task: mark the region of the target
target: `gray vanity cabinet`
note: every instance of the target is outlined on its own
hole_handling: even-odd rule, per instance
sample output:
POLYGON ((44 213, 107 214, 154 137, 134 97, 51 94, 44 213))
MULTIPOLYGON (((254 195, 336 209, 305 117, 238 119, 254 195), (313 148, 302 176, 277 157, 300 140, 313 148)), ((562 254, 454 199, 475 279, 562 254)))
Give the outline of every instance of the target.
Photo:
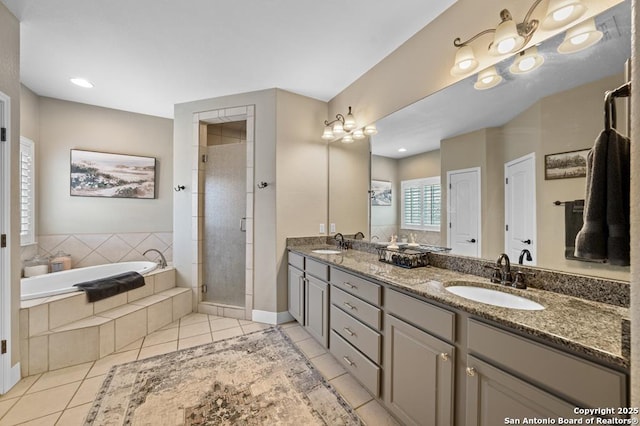
POLYGON ((454 347, 407 323, 387 314, 385 318, 385 388, 384 397, 386 406, 406 425, 451 425, 453 419, 455 349, 454 347))
POLYGON ((329 267, 324 264, 308 258, 305 258, 305 299, 304 307, 305 309, 305 327, 309 333, 325 347, 329 347, 329 286, 327 282, 329 277, 329 267))
POLYGON ((385 293, 386 298, 385 331, 385 379, 384 400, 386 407, 404 423, 410 425, 448 426, 453 424, 454 408, 454 375, 456 359, 454 345, 442 339, 453 341, 454 337, 455 314, 449 311, 392 290, 387 289, 385 293))
POLYGON ((295 320, 302 325, 304 325, 305 282, 304 279, 304 263, 305 257, 289 252, 288 281, 288 310, 295 320))

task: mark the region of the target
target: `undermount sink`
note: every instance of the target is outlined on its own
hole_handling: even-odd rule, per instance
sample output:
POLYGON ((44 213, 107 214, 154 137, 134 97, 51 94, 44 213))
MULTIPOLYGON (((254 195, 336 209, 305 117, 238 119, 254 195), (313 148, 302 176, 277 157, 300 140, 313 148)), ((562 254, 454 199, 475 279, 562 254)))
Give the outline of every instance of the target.
POLYGON ((526 298, 508 293, 482 287, 462 285, 454 285, 445 287, 447 291, 467 299, 491 305, 513 309, 524 310, 541 310, 546 309, 541 304, 526 298))
POLYGON ((312 253, 321 254, 340 254, 341 252, 342 251, 331 249, 316 249, 312 250, 312 253))

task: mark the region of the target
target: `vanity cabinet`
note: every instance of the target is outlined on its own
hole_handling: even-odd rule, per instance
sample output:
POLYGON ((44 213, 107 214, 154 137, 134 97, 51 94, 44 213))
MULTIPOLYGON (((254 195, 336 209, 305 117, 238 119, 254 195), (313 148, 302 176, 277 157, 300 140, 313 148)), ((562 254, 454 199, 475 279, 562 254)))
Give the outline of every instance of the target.
POLYGON ((289 252, 288 279, 288 310, 295 320, 302 325, 304 325, 305 283, 304 278, 304 263, 305 257, 289 252))
POLYGON ((336 268, 331 267, 331 281, 331 310, 330 351, 356 379, 360 381, 375 397, 380 396, 381 387, 382 357, 382 318, 381 299, 382 289, 380 285, 336 268))
POLYGON ((304 325, 308 332, 319 342, 325 347, 329 347, 329 287, 328 283, 329 275, 329 268, 327 265, 306 257, 305 262, 305 273, 304 286, 305 295, 304 299, 305 319, 304 325))
POLYGON ((386 407, 406 425, 453 425, 454 395, 455 346, 435 336, 445 334, 449 340, 453 339, 453 329, 455 322, 455 314, 397 292, 386 289, 385 338, 385 379, 384 400, 386 407), (412 324, 400 318, 404 318, 417 325, 412 324))
POLYGON ((613 407, 626 407, 628 399, 626 375, 606 367, 515 334, 470 318, 467 325, 467 346, 469 354, 467 361, 466 414, 468 425, 483 425, 504 424, 505 417, 561 417, 576 418, 572 411, 576 406, 590 408, 613 407))

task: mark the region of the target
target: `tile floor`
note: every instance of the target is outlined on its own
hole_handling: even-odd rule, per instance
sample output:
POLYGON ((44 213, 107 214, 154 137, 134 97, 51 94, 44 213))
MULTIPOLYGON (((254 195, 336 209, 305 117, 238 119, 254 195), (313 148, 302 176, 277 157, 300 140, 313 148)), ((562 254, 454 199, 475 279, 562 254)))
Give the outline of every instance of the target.
MULTIPOLYGON (((7 394, 0 396, 0 426, 17 425, 43 426, 54 425, 72 426, 81 425, 110 367, 114 365, 241 335, 269 327, 264 324, 197 313, 193 313, 100 360, 24 378, 7 394)), ((393 425, 397 423, 376 400, 349 375, 340 364, 297 323, 293 322, 283 325, 283 329, 318 370, 351 405, 367 425, 393 425)))

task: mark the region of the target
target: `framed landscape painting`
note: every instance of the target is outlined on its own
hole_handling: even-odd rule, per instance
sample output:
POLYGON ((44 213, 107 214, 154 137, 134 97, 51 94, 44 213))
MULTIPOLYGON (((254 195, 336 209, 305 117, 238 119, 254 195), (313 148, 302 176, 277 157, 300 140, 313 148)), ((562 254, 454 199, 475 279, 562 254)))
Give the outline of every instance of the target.
POLYGON ((545 180, 585 177, 586 176, 587 158, 590 149, 580 150, 560 153, 545 155, 545 180))
POLYGON ((392 194, 391 182, 385 181, 371 180, 371 206, 391 206, 392 194))
POLYGON ((155 198, 155 181, 156 161, 155 157, 147 157, 78 150, 71 150, 70 166, 70 196, 122 198, 132 198, 151 199, 155 198))

